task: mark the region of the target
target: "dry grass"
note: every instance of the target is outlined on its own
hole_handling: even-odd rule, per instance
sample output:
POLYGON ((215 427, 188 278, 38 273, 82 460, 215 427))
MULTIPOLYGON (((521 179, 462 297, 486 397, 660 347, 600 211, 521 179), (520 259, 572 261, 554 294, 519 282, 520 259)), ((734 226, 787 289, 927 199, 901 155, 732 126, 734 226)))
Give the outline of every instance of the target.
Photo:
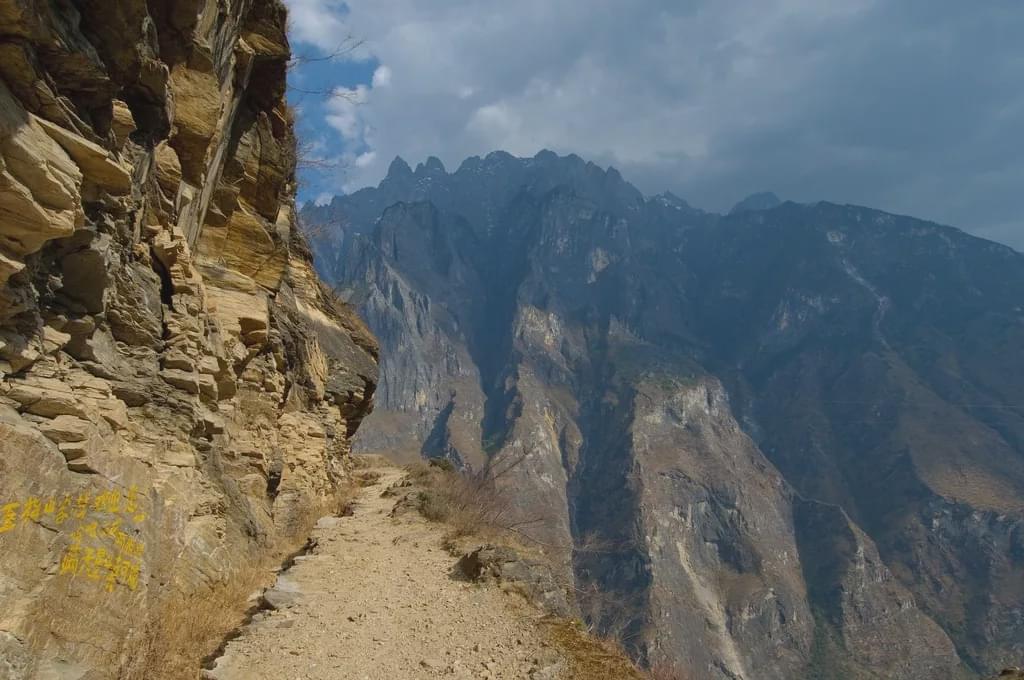
POLYGON ((576 680, 608 680, 612 678, 626 680, 644 680, 649 677, 653 680, 663 680, 652 676, 647 676, 632 663, 622 648, 615 642, 597 638, 587 632, 579 623, 552 617, 543 621, 542 625, 554 645, 563 652, 569 665, 569 676, 576 680))
POLYGON ((272 584, 276 577, 275 567, 302 549, 318 519, 327 515, 342 516, 350 514, 359 488, 353 484, 338 486, 333 493, 319 502, 309 504, 282 527, 278 549, 268 554, 262 562, 248 564, 232 574, 230 580, 184 595, 177 593, 167 596, 153 609, 154 613, 144 632, 142 642, 133 648, 125 661, 121 663, 116 677, 122 680, 179 680, 197 677, 203 662, 216 653, 224 643, 256 610, 259 601, 253 597, 272 584))
MULTIPOLYGON (((294 496, 295 500, 277 509, 276 527, 278 531, 278 549, 268 559, 273 560, 298 549, 310 535, 317 521, 324 516, 346 516, 351 514, 353 504, 358 493, 360 485, 354 478, 351 483, 337 485, 331 493, 311 503, 306 495, 294 496)), ((283 493, 279 500, 286 497, 283 493)))
POLYGON ((554 617, 550 617, 542 621, 542 626, 548 634, 548 638, 564 654, 569 666, 569 676, 575 680, 608 680, 612 678, 627 680, 695 680, 695 676, 665 664, 657 664, 651 668, 641 669, 631 659, 618 640, 598 637, 593 634, 580 622, 554 617))
POLYGON ((119 670, 117 677, 123 680, 178 680, 197 677, 202 661, 218 649, 228 633, 242 625, 255 604, 250 596, 268 585, 273 576, 269 570, 252 568, 235 574, 231 581, 192 594, 184 598, 170 597, 156 609, 157 614, 146 629, 144 642, 133 650, 119 670))
POLYGON ((524 522, 514 519, 514 500, 499 487, 495 480, 486 470, 475 473, 460 473, 454 470, 448 461, 432 461, 428 464, 420 463, 406 467, 413 484, 422 488, 419 494, 419 511, 429 520, 446 524, 452 528, 451 540, 469 536, 494 536, 514 533, 524 522))
POLYGON ((319 520, 320 517, 327 516, 343 517, 351 515, 355 501, 358 495, 358 488, 362 485, 358 484, 351 484, 339 485, 334 492, 325 502, 319 515, 314 521, 319 520))

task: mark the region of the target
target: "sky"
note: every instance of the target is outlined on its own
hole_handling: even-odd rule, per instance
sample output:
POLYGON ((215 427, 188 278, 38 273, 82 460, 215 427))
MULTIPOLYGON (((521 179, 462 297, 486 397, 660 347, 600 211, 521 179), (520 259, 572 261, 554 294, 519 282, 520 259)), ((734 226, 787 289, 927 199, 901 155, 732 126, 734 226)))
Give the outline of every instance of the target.
POLYGON ((1024 250, 1024 91, 1024 1, 1008 0, 515 0, 285 0, 290 9, 290 37, 299 61, 291 76, 291 99, 297 108, 304 163, 299 200, 318 200, 380 182, 396 154, 414 165, 434 154, 453 171, 464 158, 499 149, 529 157, 544 148, 615 167, 648 195, 669 190, 704 210, 724 211, 747 194, 769 189, 789 201, 854 203, 946 223, 1024 250))

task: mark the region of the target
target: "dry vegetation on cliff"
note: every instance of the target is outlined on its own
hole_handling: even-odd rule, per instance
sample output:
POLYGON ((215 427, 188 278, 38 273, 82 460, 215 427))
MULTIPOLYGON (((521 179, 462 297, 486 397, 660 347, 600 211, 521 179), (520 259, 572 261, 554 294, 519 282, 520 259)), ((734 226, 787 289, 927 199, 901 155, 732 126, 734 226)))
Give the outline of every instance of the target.
POLYGON ((132 655, 122 661, 116 676, 120 680, 177 680, 194 677, 198 672, 204 658, 213 653, 222 643, 226 634, 241 625, 256 603, 252 599, 253 594, 268 586, 274 578, 269 569, 254 568, 234 573, 230 581, 193 592, 182 600, 167 600, 154 608, 154 616, 148 625, 145 634, 132 655))
POLYGON ((492 537, 515 532, 518 527, 511 516, 514 499, 500 489, 488 471, 459 473, 445 460, 434 460, 427 463, 416 463, 406 468, 411 482, 421 488, 418 498, 419 510, 427 519, 451 526, 453 539, 465 537, 492 537))
POLYGON ((291 526, 283 541, 283 545, 293 546, 288 550, 254 555, 252 563, 227 575, 225 580, 193 591, 183 598, 172 592, 164 595, 152 609, 153 613, 138 644, 127 658, 113 661, 119 666, 116 676, 119 680, 178 680, 195 676, 203 663, 218 651, 262 606, 259 594, 272 585, 283 564, 287 566, 296 554, 306 550, 315 525, 322 517, 339 517, 349 515, 360 487, 366 485, 366 475, 354 471, 353 482, 342 484, 320 504, 305 508, 301 516, 292 518, 291 526))

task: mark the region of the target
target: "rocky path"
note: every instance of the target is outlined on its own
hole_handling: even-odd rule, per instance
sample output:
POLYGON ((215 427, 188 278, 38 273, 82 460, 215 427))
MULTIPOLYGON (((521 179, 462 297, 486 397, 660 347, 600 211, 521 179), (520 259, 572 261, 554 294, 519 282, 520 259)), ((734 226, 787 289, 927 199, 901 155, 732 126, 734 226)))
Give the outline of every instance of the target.
POLYGON ((318 546, 279 578, 276 588, 265 596, 277 609, 260 613, 238 638, 229 643, 214 669, 203 674, 213 680, 395 680, 442 677, 461 678, 557 678, 563 665, 557 652, 549 646, 537 624, 538 613, 520 600, 496 588, 479 586, 449 576, 456 560, 441 547, 444 530, 410 513, 397 518, 389 517, 395 499, 382 497, 382 491, 402 477, 402 471, 383 467, 379 481, 363 489, 351 517, 322 519, 314 533, 318 546))

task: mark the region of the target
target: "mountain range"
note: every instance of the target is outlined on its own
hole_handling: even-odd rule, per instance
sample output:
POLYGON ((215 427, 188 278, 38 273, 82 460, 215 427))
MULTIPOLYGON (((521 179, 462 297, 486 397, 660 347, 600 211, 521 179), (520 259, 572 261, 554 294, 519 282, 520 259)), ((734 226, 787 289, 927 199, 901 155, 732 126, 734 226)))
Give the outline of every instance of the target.
POLYGON ((753 195, 724 216, 699 210, 671 193, 646 197, 613 169, 545 151, 530 159, 499 152, 468 159, 451 173, 434 157, 414 169, 398 158, 380 185, 301 210, 321 275, 358 310, 381 343, 381 375, 374 413, 365 420, 354 446, 403 458, 445 458, 466 469, 503 466, 502 484, 516 494, 519 530, 560 564, 585 623, 620 640, 638 660, 688 677, 729 680, 973 678, 1024 659, 1024 254, 953 228, 857 206, 783 202, 771 194, 753 195))

